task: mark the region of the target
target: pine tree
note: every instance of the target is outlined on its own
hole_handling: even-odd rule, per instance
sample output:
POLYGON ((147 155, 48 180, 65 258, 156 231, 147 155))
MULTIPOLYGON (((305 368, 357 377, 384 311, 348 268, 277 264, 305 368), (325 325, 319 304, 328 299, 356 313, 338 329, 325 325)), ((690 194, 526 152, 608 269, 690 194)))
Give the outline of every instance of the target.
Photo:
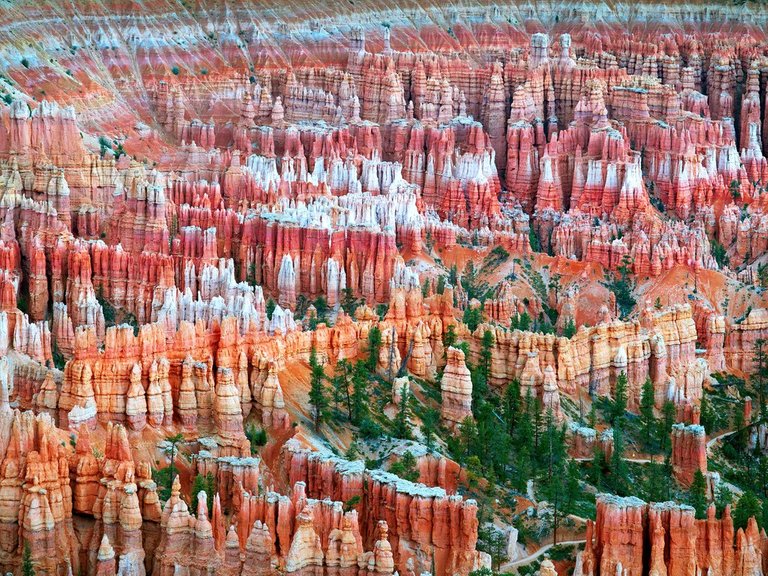
POLYGON ((706 492, 707 488, 705 478, 701 471, 697 469, 694 474, 693 480, 689 489, 689 496, 688 503, 696 510, 696 519, 702 519, 706 518, 706 513, 708 505, 706 492))
POLYGON ((215 477, 210 472, 205 475, 200 474, 196 474, 193 484, 191 496, 192 500, 191 510, 196 513, 198 502, 200 492, 205 492, 207 504, 210 510, 213 504, 214 497, 216 492, 215 486, 216 482, 215 477))
POLYGON ((378 326, 373 326, 368 333, 368 353, 367 368, 371 373, 375 372, 382 340, 382 335, 378 326))
POLYGON ((603 476, 605 468, 606 468, 605 455, 599 443, 595 442, 593 449, 593 454, 590 472, 590 478, 593 485, 599 490, 600 490, 603 484, 603 476))
POLYGON ((440 416, 439 412, 432 408, 427 408, 422 418, 422 424, 420 428, 424 443, 428 452, 432 451, 434 447, 434 443, 435 435, 440 416))
POLYGON ((22 576, 35 576, 35 571, 31 553, 31 547, 28 541, 25 541, 23 550, 22 559, 22 576))
POLYGON ((662 417, 659 423, 659 442, 663 453, 668 452, 671 448, 671 440, 670 436, 676 417, 676 407, 672 401, 667 400, 662 407, 662 417))
POLYGON ((457 268, 456 264, 452 264, 449 270, 449 276, 448 278, 450 285, 454 287, 457 286, 457 281, 458 275, 457 268))
POLYGON ((495 344, 495 340, 493 332, 489 330, 485 330, 482 337, 480 355, 480 363, 478 367, 485 379, 487 380, 490 374, 490 368, 492 357, 492 350, 495 344))
POLYGON ((528 388, 523 404, 523 410, 514 430, 513 444, 517 449, 515 460, 517 486, 520 490, 525 488, 527 480, 534 476, 537 469, 535 456, 537 452, 535 447, 537 440, 537 434, 534 428, 540 418, 535 414, 539 412, 536 400, 532 395, 530 388, 528 388))
POLYGON ((655 393, 653 384, 650 378, 646 378, 641 391, 640 407, 639 408, 642 434, 644 443, 647 448, 651 446, 651 442, 655 431, 657 427, 657 422, 654 413, 654 397, 655 393))
POLYGON ((670 500, 672 496, 673 481, 674 471, 671 460, 671 451, 665 455, 665 458, 663 464, 663 469, 664 473, 663 477, 665 481, 664 485, 665 493, 664 500, 670 500))
POLYGON ((369 398, 367 388, 368 379, 365 365, 362 361, 358 361, 355 365, 352 374, 352 386, 353 388, 351 400, 351 421, 355 424, 360 424, 367 415, 369 398))
POLYGON ((324 296, 320 296, 316 298, 313 304, 317 312, 317 318, 321 321, 325 321, 328 310, 328 306, 327 301, 324 296))
POLYGON ((714 410, 707 394, 703 394, 701 401, 700 412, 700 424, 704 427, 707 434, 711 434, 719 429, 717 422, 718 420, 717 415, 714 410))
POLYGON ((543 452, 541 473, 539 481, 542 485, 542 490, 551 508, 553 516, 553 542, 557 544, 557 534, 560 521, 564 519, 563 501, 565 497, 565 466, 564 459, 565 453, 564 436, 556 425, 551 410, 548 410, 546 417, 546 425, 543 437, 543 452))
POLYGON ((396 437, 406 439, 411 439, 411 432, 409 423, 410 411, 410 389, 408 383, 404 383, 401 388, 400 395, 399 409, 394 422, 394 433, 396 437))
POLYGON ((592 402, 588 415, 587 422, 590 428, 595 429, 597 424, 597 415, 595 402, 592 402))
POLYGON ((576 505, 582 492, 580 484, 581 472, 576 461, 569 459, 566 469, 566 484, 564 510, 565 514, 572 514, 576 512, 576 505))
POLYGON ((768 358, 765 351, 766 340, 762 339, 758 339, 755 343, 753 349, 753 364, 755 368, 750 380, 753 388, 757 392, 758 404, 758 413, 761 420, 765 419, 766 413, 765 399, 766 377, 766 373, 768 370, 768 358))
POLYGON ((648 501, 659 502, 666 500, 668 491, 666 484, 664 467, 662 463, 653 460, 648 464, 647 473, 647 478, 644 487, 644 496, 648 501))
POLYGON ((472 412, 476 417, 485 403, 486 396, 488 391, 487 381, 485 376, 480 369, 476 369, 470 365, 469 367, 472 386, 472 412))
POLYGON ((205 491, 205 477, 201 474, 196 474, 191 491, 191 512, 196 513, 198 505, 199 497, 199 493, 205 491))
POLYGON ((748 438, 748 433, 745 426, 743 405, 741 402, 733 405, 733 427, 735 432, 733 435, 733 444, 738 452, 742 452, 746 449, 748 438))
POLYGON ((614 395, 614 399, 612 403, 611 418, 611 422, 614 423, 619 419, 624 417, 627 407, 627 391, 628 383, 626 374, 622 371, 617 377, 614 395))
POLYGON ((436 293, 440 295, 444 294, 445 286, 445 277, 441 275, 442 276, 439 276, 436 289, 436 293))
POLYGON ((176 474, 176 469, 175 460, 177 453, 177 445, 185 439, 181 433, 175 434, 164 438, 169 445, 166 450, 170 455, 170 463, 169 467, 170 471, 168 478, 168 487, 169 492, 176 474))
POLYGON ((519 420, 522 402, 520 384, 517 379, 513 379, 505 390, 503 398, 503 413, 505 422, 507 426, 507 433, 511 435, 514 434, 517 424, 519 420))
POLYGON ((455 331, 455 325, 450 324, 447 329, 447 330, 443 336, 443 346, 445 351, 444 354, 447 354, 447 349, 450 347, 455 346, 457 339, 457 335, 455 331))
POLYGON ((482 310, 478 307, 472 307, 470 306, 465 309, 462 320, 467 326, 471 332, 474 332, 482 321, 482 310))
POLYGON ((733 503, 733 493, 724 482, 718 484, 716 493, 715 502, 717 517, 721 518, 726 506, 731 506, 733 503))
POLYGON ((572 338, 577 332, 575 323, 573 318, 569 318, 566 322, 563 328, 563 336, 567 338, 572 338))
POLYGON ((314 345, 310 353, 310 382, 309 401, 313 410, 313 421, 315 429, 317 430, 321 422, 328 407, 328 401, 324 384, 325 374, 323 367, 318 362, 314 345))
POLYGON ((614 491, 618 495, 623 496, 627 495, 629 482, 629 471, 623 454, 624 448, 623 432, 621 428, 621 424, 618 419, 613 429, 613 447, 611 455, 610 470, 611 485, 614 491))
POLYGON ((752 491, 747 490, 739 499, 736 504, 733 511, 733 518, 734 530, 738 530, 739 528, 746 529, 749 518, 754 516, 758 523, 762 520, 762 509, 760 501, 752 491))
POLYGON ((475 455, 478 437, 478 431, 474 420, 471 416, 467 416, 459 425, 459 457, 462 463, 466 463, 467 459, 471 456, 475 455))
POLYGON ((412 482, 416 482, 419 477, 419 472, 417 468, 417 462, 414 455, 409 451, 405 451, 398 461, 392 464, 390 468, 390 472, 412 482))
POLYGON ((521 314, 516 315, 518 316, 513 316, 510 325, 513 330, 518 329, 522 331, 529 331, 531 326, 531 318, 528 312, 526 310, 521 314))
POLYGON ((352 367, 347 359, 341 359, 336 366, 336 373, 332 379, 333 399, 337 411, 339 403, 343 403, 346 409, 348 420, 352 421, 352 396, 350 392, 350 375, 352 371, 352 367))

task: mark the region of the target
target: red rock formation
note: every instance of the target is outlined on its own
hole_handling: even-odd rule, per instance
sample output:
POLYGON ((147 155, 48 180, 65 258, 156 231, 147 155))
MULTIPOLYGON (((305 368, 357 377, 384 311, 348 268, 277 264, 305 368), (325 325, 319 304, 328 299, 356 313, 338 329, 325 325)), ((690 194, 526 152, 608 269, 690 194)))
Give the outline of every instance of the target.
MULTIPOLYGON (((477 536, 476 503, 457 496, 447 496, 443 488, 431 488, 406 481, 386 472, 365 470, 361 462, 350 462, 331 456, 303 450, 292 439, 283 448, 283 458, 289 484, 294 485, 294 500, 297 486, 306 491, 309 497, 340 499, 345 497, 360 496, 360 533, 364 547, 372 545, 380 533, 378 522, 383 519, 388 524, 395 566, 400 570, 404 570, 411 559, 417 570, 422 570, 433 563, 437 574, 445 574, 464 570, 480 562, 474 549, 477 536)), ((278 529, 278 542, 288 542, 288 536, 281 537, 278 529)))
POLYGON ((466 418, 472 416, 471 404, 472 398, 472 383, 469 371, 465 363, 464 352, 457 348, 449 347, 446 352, 447 356, 447 361, 441 382, 442 401, 441 406, 441 418, 447 426, 456 427, 466 418))
POLYGON ((682 485, 686 487, 690 486, 696 469, 706 475, 707 467, 706 434, 702 426, 695 424, 688 425, 682 424, 674 424, 672 432, 672 465, 676 480, 682 485))
POLYGON ((595 522, 587 521, 587 543, 581 559, 582 575, 615 574, 618 566, 629 574, 658 573, 693 575, 699 569, 706 569, 725 574, 739 573, 739 567, 760 570, 759 536, 755 521, 751 518, 746 531, 740 529, 734 543, 734 532, 729 506, 725 509, 722 519, 716 519, 714 507, 710 507, 706 520, 695 520, 693 508, 671 503, 647 504, 635 498, 621 498, 600 494, 597 503, 597 516, 595 522), (644 555, 643 550, 649 550, 650 554, 644 555))

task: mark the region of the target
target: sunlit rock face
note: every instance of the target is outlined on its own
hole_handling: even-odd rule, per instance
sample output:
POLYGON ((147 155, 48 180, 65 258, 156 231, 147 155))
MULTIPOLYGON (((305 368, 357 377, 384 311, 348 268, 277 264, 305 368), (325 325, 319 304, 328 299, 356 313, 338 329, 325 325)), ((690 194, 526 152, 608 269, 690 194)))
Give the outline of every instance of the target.
MULTIPOLYGON (((361 576, 464 576, 490 563, 478 546, 481 518, 461 458, 449 452, 449 437, 482 423, 483 394, 503 394, 512 381, 567 431, 570 455, 584 461, 613 448, 611 431, 586 426, 573 408, 589 397, 615 397, 622 382, 629 412, 640 411, 643 385, 650 380, 656 411, 671 402, 677 417, 670 440, 672 474, 684 488, 707 469, 707 437, 699 423, 702 396, 717 371, 746 376, 757 370, 753 349, 768 337, 765 254, 768 249, 767 13, 757 4, 536 5, 332 3, 160 2, 19 2, 0 9, 0 570, 20 574, 26 548, 37 575, 160 576, 244 575, 361 576), (365 403, 377 422, 391 423, 410 400, 432 409, 441 438, 423 434, 425 410, 403 415, 411 439, 370 461, 414 455, 413 482, 354 459, 362 424, 351 417, 351 400, 340 392, 335 411, 349 413, 344 431, 312 422, 309 358, 328 376, 386 383, 385 401, 365 403)), ((698 521, 686 506, 599 495, 576 573, 594 576, 758 576, 766 570, 768 547, 754 520, 735 533, 729 512, 698 521)), ((545 559, 539 574, 553 576, 563 567, 545 559)))

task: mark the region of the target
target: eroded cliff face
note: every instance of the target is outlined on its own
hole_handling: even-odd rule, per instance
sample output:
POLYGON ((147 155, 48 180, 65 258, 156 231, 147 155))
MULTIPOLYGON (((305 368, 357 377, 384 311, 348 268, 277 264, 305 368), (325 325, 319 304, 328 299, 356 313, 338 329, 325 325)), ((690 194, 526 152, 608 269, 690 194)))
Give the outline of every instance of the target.
POLYGON ((714 505, 709 508, 706 519, 696 520, 694 508, 667 502, 647 504, 636 498, 622 498, 610 495, 599 495, 597 501, 597 516, 595 522, 588 522, 585 548, 578 563, 581 575, 614 574, 620 572, 630 574, 649 574, 692 575, 705 571, 718 574, 763 574, 763 554, 767 540, 764 532, 760 533, 753 517, 745 529, 740 528, 735 534, 730 507, 726 507, 720 519, 716 517, 714 505))
MULTIPOLYGON (((459 464, 427 452, 418 457, 419 484, 327 454, 307 425, 306 365, 312 351, 328 369, 364 357, 372 328, 382 333, 374 371, 389 382, 402 373, 439 386, 441 422, 453 430, 472 413, 472 366, 481 365, 485 332, 491 332, 486 383, 499 392, 515 379, 561 421, 568 399, 614 395, 619 375, 628 376, 628 409, 638 411, 642 383, 651 379, 657 408, 671 399, 683 421, 672 432, 672 467, 682 486, 706 468, 706 440, 696 422, 702 391, 713 371, 753 372, 753 346, 768 333, 761 264, 766 247, 766 14, 750 6, 624 5, 407 7, 354 6, 352 15, 316 1, 264 10, 242 3, 160 1, 140 11, 121 2, 13 3, 0 11, 0 528, 0 570, 17 572, 27 542, 38 574, 170 575, 226 574, 465 575, 488 561, 477 549, 477 503, 458 495, 459 464), (162 438, 178 433, 193 455, 162 502, 151 469, 169 465, 162 438), (629 279, 640 303, 625 310, 604 284, 607 277, 629 279), (218 489, 191 509, 191 474, 212 475, 218 489), (250 422, 267 429, 273 443, 257 457, 246 435, 250 422), (632 30, 623 25, 623 8, 633 11, 632 30)), ((752 524, 735 536, 729 515, 697 522, 687 508, 602 497, 582 560, 583 574, 757 575, 765 542, 752 524)), ((588 459, 597 443, 610 453, 610 436, 572 425, 572 455, 588 459)))

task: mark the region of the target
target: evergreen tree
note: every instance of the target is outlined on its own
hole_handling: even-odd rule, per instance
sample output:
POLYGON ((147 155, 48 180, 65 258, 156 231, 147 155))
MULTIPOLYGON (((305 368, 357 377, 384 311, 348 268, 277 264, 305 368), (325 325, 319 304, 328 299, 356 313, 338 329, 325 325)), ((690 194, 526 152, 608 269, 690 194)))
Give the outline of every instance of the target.
POLYGON ((565 498, 565 456, 564 433, 556 425, 551 410, 548 410, 546 417, 546 425, 543 437, 543 451, 542 466, 539 480, 542 485, 542 491, 550 505, 553 517, 553 542, 557 544, 557 534, 559 525, 566 515, 563 506, 565 498))
POLYGON ((470 373, 472 384, 472 412, 477 417, 481 409, 484 404, 488 389, 486 377, 481 370, 469 366, 470 373))
POLYGON ((568 460, 566 468, 565 495, 564 510, 565 514, 572 514, 577 512, 576 505, 582 492, 580 484, 581 472, 577 462, 573 460, 568 460))
POLYGON ((757 460, 757 470, 755 474, 755 485, 759 497, 764 498, 768 497, 768 455, 764 454, 759 446, 756 446, 754 453, 757 460))
POLYGON ((577 331, 575 323, 573 318, 569 318, 566 322, 563 328, 563 336, 567 338, 571 338, 575 335, 577 331))
POLYGON ((406 439, 411 439, 411 432, 409 423, 410 411, 410 389, 408 383, 404 383, 401 388, 400 395, 399 409, 394 422, 394 433, 396 437, 406 439))
POLYGON ((492 349, 495 343, 494 333, 490 330, 485 330, 482 337, 480 355, 480 363, 478 367, 484 377, 485 377, 486 381, 490 374, 490 368, 492 357, 492 349))
POLYGON ((527 482, 534 474, 533 461, 533 457, 529 446, 523 445, 518 447, 515 457, 514 465, 517 472, 513 479, 514 484, 517 489, 522 491, 526 490, 527 482))
POLYGON ((657 502, 665 501, 669 490, 667 486, 668 481, 663 464, 654 460, 648 464, 647 471, 647 476, 644 488, 644 496, 648 501, 657 502))
POLYGON ((25 540, 24 545, 22 557, 22 576, 35 576, 35 571, 31 551, 31 547, 28 541, 25 540))
POLYGON ((605 455, 599 443, 595 442, 593 449, 593 454, 590 472, 590 479, 597 489, 600 490, 603 484, 603 476, 606 466, 605 455))
POLYGON ((348 316, 353 316, 359 304, 359 300, 354 297, 354 293, 352 289, 348 287, 343 289, 343 294, 340 306, 348 316))
POLYGON ((475 455, 477 445, 478 433, 476 425, 474 420, 471 416, 467 416, 459 425, 459 458, 462 463, 466 463, 467 459, 471 456, 475 455))
POLYGON ((326 316, 328 312, 328 306, 327 301, 324 296, 320 296, 316 298, 313 304, 316 310, 318 320, 322 321, 326 321, 326 316))
POLYGON ((353 388, 351 400, 351 421, 359 425, 368 413, 368 406, 369 398, 367 388, 368 379, 365 365, 363 361, 358 361, 355 365, 352 374, 352 386, 353 388))
POLYGON ((655 431, 658 425, 654 414, 654 386, 649 376, 645 381, 642 387, 639 411, 640 413, 641 429, 644 443, 647 448, 651 446, 652 439, 655 431))
POLYGON ((474 332, 482 321, 482 310, 478 307, 474 307, 468 306, 464 311, 462 320, 467 326, 471 332, 474 332))
POLYGON ((617 377, 611 413, 611 422, 615 423, 624 417, 627 407, 627 391, 628 383, 626 374, 622 371, 617 377))
POLYGON ((515 466, 517 473, 518 488, 523 489, 528 479, 534 475, 537 468, 535 456, 537 453, 535 448, 537 437, 535 426, 540 418, 535 414, 539 411, 536 399, 532 395, 530 388, 528 387, 523 405, 523 412, 517 423, 514 432, 514 444, 517 449, 515 460, 515 466))
POLYGON ((517 379, 513 379, 511 383, 506 387, 503 397, 503 414, 507 429, 508 435, 513 435, 520 417, 522 402, 520 384, 517 379))
POLYGON ((523 331, 529 331, 531 328, 531 318, 528 312, 524 311, 523 313, 512 317, 510 326, 512 330, 517 329, 523 331))
POLYGON ((762 509, 760 501, 752 491, 747 490, 739 499, 736 504, 733 511, 733 516, 734 530, 738 530, 739 528, 746 529, 749 518, 754 516, 758 523, 762 520, 762 509))
POLYGON ((324 384, 325 374, 323 367, 318 362, 314 345, 310 353, 310 382, 309 401, 313 411, 313 421, 315 429, 317 430, 324 417, 326 411, 328 407, 328 401, 324 384))
POLYGON ((417 462, 414 455, 409 451, 405 451, 398 461, 392 464, 390 468, 390 472, 412 482, 416 482, 419 477, 419 472, 417 468, 417 462))
POLYGON ((663 465, 664 477, 663 475, 665 481, 664 485, 665 489, 665 493, 664 500, 670 500, 672 497, 672 493, 674 472, 671 460, 671 451, 666 454, 663 465))
POLYGON ((455 325, 450 324, 447 329, 447 330, 443 336, 443 343, 444 349, 447 354, 447 349, 455 345, 457 341, 457 335, 455 331, 455 325))
POLYGON ((258 454, 258 448, 265 445, 267 441, 267 434, 265 430, 258 426, 253 421, 245 427, 245 437, 249 440, 251 453, 253 455, 258 454))
POLYGON ((375 372, 382 340, 382 335, 378 326, 374 326, 369 330, 368 337, 368 355, 367 368, 371 373, 375 372))
POLYGON ((716 493, 715 502, 717 517, 721 517, 726 507, 732 505, 733 501, 733 493, 724 482, 718 484, 716 493))
POLYGON ((201 492, 206 492, 206 501, 210 512, 216 491, 215 486, 216 483, 214 475, 210 472, 205 475, 200 474, 196 474, 193 484, 191 496, 191 511, 196 513, 198 504, 199 494, 201 492))
POLYGON ((475 454, 482 458, 482 463, 489 476, 492 471, 495 476, 506 477, 511 442, 503 424, 495 414, 493 405, 489 402, 481 402, 477 412, 476 422, 477 434, 477 440, 475 454))
POLYGON ((587 422, 590 428, 595 429, 597 424, 597 415, 595 402, 592 402, 588 415, 587 422))
POLYGON ((270 319, 271 321, 273 311, 274 312, 276 305, 275 301, 271 298, 269 298, 266 303, 265 309, 268 319, 270 319))
POLYGON ((175 459, 177 454, 177 445, 185 439, 181 433, 177 433, 166 437, 165 440, 169 445, 166 449, 170 456, 169 474, 168 479, 169 484, 167 486, 169 493, 177 472, 175 463, 175 459))
POLYGON ((440 295, 444 294, 445 286, 445 277, 441 275, 442 276, 439 276, 436 289, 436 293, 440 295))
POLYGON ((456 264, 452 264, 449 270, 449 276, 448 278, 450 285, 454 287, 457 286, 457 279, 458 275, 457 268, 456 264))
POLYGON ((352 421, 352 395, 350 392, 350 382, 352 371, 352 367, 350 363, 347 359, 341 359, 336 366, 336 373, 332 379, 333 397, 334 402, 337 409, 339 403, 343 403, 346 409, 348 421, 352 421))
POLYGON ((707 434, 711 434, 720 428, 717 425, 718 418, 706 393, 702 396, 700 408, 700 424, 704 427, 707 434))
POLYGON ((765 398, 766 379, 768 368, 768 358, 765 351, 766 340, 762 339, 758 339, 755 343, 753 349, 753 359, 754 371, 750 378, 752 387, 756 393, 758 401, 758 413, 761 420, 764 420, 766 415, 765 398))
POLYGON ((745 425, 743 405, 742 403, 736 403, 733 407, 733 427, 735 432, 733 435, 733 444, 737 451, 741 453, 746 449, 749 435, 745 425))
POLYGON ((420 428, 424 443, 428 452, 432 451, 434 447, 434 441, 440 415, 438 411, 432 408, 427 408, 424 413, 422 419, 422 424, 420 428))
POLYGON ((693 480, 689 489, 689 494, 688 503, 696 510, 696 519, 705 519, 708 505, 707 497, 706 493, 707 489, 706 480, 701 471, 697 469, 694 474, 693 480))
POLYGON ((507 559, 506 549, 507 545, 507 538, 505 534, 498 529, 492 524, 487 524, 478 529, 478 539, 477 546, 478 550, 485 552, 490 556, 492 565, 490 570, 486 568, 470 572, 470 576, 492 576, 499 573, 502 562, 507 559))
POLYGON ((676 417, 676 408, 673 402, 667 399, 662 408, 662 417, 659 423, 659 443, 664 454, 671 449, 671 440, 670 436, 676 417))
POLYGON ((624 445, 623 432, 621 428, 621 423, 618 419, 613 429, 613 447, 610 462, 610 470, 611 486, 613 490, 617 495, 624 496, 628 494, 629 478, 629 473, 626 461, 624 459, 624 445))

